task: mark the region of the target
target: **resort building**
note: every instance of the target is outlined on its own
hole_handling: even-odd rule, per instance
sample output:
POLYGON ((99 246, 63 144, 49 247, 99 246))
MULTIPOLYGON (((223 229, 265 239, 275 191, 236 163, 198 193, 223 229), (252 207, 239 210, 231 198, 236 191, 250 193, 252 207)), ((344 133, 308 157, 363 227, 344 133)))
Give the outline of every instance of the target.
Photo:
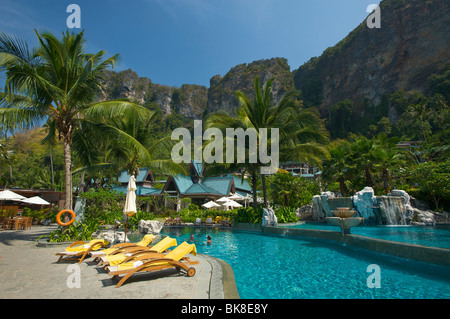
POLYGON ((297 162, 293 162, 291 161, 289 162, 281 163, 280 168, 287 171, 293 175, 305 178, 314 179, 320 176, 322 172, 320 171, 318 167, 314 167, 306 163, 297 162))
MULTIPOLYGON (((136 179, 136 184, 137 188, 136 193, 137 196, 152 196, 165 195, 165 198, 171 198, 176 199, 176 210, 181 209, 181 199, 186 198, 190 198, 193 203, 200 205, 210 200, 215 200, 232 194, 237 193, 245 197, 253 192, 247 180, 243 180, 239 177, 231 175, 204 177, 205 166, 200 162, 192 161, 189 166, 190 175, 185 175, 179 174, 169 177, 165 183, 163 189, 159 189, 153 188, 155 181, 151 170, 147 169, 141 169, 136 179)), ((119 177, 119 182, 123 184, 112 189, 126 194, 127 190, 127 186, 130 176, 126 171, 123 171, 119 177)))

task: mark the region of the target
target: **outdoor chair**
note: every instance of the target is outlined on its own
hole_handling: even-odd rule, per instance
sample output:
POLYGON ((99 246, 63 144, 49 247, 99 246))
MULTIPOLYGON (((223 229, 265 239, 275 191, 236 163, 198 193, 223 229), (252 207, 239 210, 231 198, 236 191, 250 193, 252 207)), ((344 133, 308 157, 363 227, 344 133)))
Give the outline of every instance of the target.
POLYGON ((143 255, 132 262, 125 262, 116 266, 111 266, 107 267, 108 270, 113 279, 119 279, 122 274, 123 276, 115 287, 119 288, 127 280, 136 273, 151 272, 165 269, 174 268, 181 272, 185 272, 189 278, 195 275, 195 268, 189 267, 187 266, 199 263, 196 261, 191 261, 185 256, 190 253, 197 254, 195 244, 189 244, 185 241, 166 255, 160 253, 156 258, 154 253, 147 256, 143 255))
POLYGON ((170 247, 177 246, 177 240, 168 236, 167 236, 152 247, 142 247, 140 248, 136 247, 132 248, 127 251, 125 251, 118 253, 112 253, 112 254, 100 257, 101 261, 99 264, 101 266, 105 265, 114 266, 119 264, 123 262, 131 260, 145 253, 148 254, 160 254, 167 251, 170 247))
POLYGON ((31 228, 33 217, 20 217, 14 219, 15 227, 16 230, 21 229, 26 230, 31 228))
POLYGON ((208 216, 206 220, 206 225, 213 225, 213 222, 212 217, 208 216))
POLYGON ((109 248, 104 249, 90 252, 91 257, 92 257, 96 258, 94 260, 103 256, 104 256, 124 251, 133 247, 145 247, 149 245, 153 241, 154 237, 152 234, 146 234, 142 239, 142 240, 136 243, 119 243, 114 245, 109 248))
POLYGON ((92 240, 87 243, 83 241, 78 241, 73 243, 62 252, 55 253, 58 256, 60 256, 57 262, 72 260, 78 260, 80 264, 87 256, 89 256, 91 251, 94 251, 108 246, 109 242, 103 239, 92 240))

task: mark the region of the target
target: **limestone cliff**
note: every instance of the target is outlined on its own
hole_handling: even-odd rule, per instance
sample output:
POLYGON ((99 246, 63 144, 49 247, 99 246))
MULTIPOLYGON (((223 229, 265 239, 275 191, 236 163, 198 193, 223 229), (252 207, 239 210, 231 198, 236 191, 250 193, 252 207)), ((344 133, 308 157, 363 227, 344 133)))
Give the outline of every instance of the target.
POLYGON ((135 71, 130 69, 119 72, 105 71, 104 80, 102 92, 100 100, 115 99, 120 99, 125 98, 147 106, 153 103, 159 106, 164 115, 174 112, 182 115, 187 118, 201 118, 206 108, 207 98, 207 87, 193 84, 184 84, 179 88, 154 83, 149 79, 145 77, 139 77, 135 71))
POLYGON ((431 74, 436 73, 450 60, 450 2, 446 0, 385 0, 380 3, 381 15, 381 28, 369 28, 365 20, 344 39, 333 47, 329 48, 318 58, 313 58, 295 71, 295 87, 302 91, 306 105, 318 106, 323 116, 328 117, 330 108, 336 103, 345 99, 350 99, 361 109, 368 100, 370 104, 375 105, 379 103, 383 95, 387 95, 401 89, 407 91, 416 90, 427 94, 428 86, 427 79, 431 74))
POLYGON ((250 97, 254 93, 254 77, 259 77, 261 85, 271 78, 273 78, 272 92, 274 97, 275 102, 279 101, 287 92, 294 89, 294 83, 291 71, 286 59, 282 58, 274 58, 270 59, 255 61, 248 64, 241 64, 234 67, 224 76, 217 75, 211 78, 208 93, 207 112, 213 112, 222 110, 234 115, 234 109, 240 105, 234 94, 238 89, 250 97))

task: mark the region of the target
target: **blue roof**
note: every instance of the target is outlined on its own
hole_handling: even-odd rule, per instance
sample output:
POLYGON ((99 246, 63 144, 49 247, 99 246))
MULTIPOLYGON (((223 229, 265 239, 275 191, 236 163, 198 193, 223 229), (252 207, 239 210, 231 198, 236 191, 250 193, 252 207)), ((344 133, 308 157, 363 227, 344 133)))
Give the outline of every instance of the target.
MULTIPOLYGON (((152 195, 161 194, 161 189, 150 188, 150 187, 137 186, 136 192, 136 195, 152 195)), ((125 195, 127 194, 127 186, 120 186, 114 185, 113 188, 113 190, 121 193, 125 195)))
POLYGON ((202 176, 203 168, 203 163, 200 161, 191 160, 193 161, 191 162, 195 170, 198 175, 198 176, 202 176))
MULTIPOLYGON (((252 192, 252 189, 249 184, 247 180, 246 179, 242 180, 241 178, 234 176, 232 176, 234 180, 235 187, 236 189, 243 190, 247 192, 252 192)), ((231 176, 230 174, 229 176, 231 176)))
POLYGON ((192 180, 189 176, 181 175, 183 174, 178 174, 174 176, 174 182, 175 182, 178 189, 178 191, 180 194, 184 194, 192 185, 193 184, 192 180))
MULTIPOLYGON (((137 177, 136 178, 136 182, 141 182, 145 181, 145 179, 150 170, 147 168, 141 168, 143 169, 139 169, 139 173, 137 177)), ((128 183, 130 178, 130 176, 126 170, 123 170, 120 175, 118 179, 119 182, 122 183, 128 183)))
POLYGON ((179 193, 182 195, 195 194, 215 194, 225 196, 230 193, 232 181, 237 186, 235 187, 243 192, 251 192, 252 190, 250 186, 246 180, 241 183, 241 179, 230 175, 219 177, 212 177, 202 178, 200 182, 194 183, 189 175, 188 176, 179 174, 172 177, 175 183, 179 193))
POLYGON ((218 193, 222 195, 227 195, 229 194, 232 180, 230 177, 208 177, 210 178, 205 178, 200 182, 203 184, 217 191, 215 192, 218 193))

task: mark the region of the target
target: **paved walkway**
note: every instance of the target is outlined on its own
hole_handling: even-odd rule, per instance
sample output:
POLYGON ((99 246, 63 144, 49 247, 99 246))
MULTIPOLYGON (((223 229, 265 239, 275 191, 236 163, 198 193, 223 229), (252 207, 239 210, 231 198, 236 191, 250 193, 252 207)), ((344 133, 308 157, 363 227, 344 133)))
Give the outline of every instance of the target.
POLYGON ((131 278, 120 288, 116 288, 115 283, 103 268, 97 266, 91 259, 87 259, 80 264, 76 262, 68 262, 56 263, 58 258, 55 253, 63 250, 67 246, 47 247, 36 247, 35 242, 38 237, 49 233, 56 226, 33 226, 31 230, 0 230, 0 299, 15 298, 31 299, 36 298, 105 298, 110 299, 114 298, 195 299, 224 299, 224 292, 222 280, 223 274, 222 262, 206 255, 190 256, 191 260, 200 262, 193 266, 196 270, 195 276, 189 277, 180 274, 175 270, 168 269, 159 272, 138 274, 131 278), (76 282, 72 279, 78 270, 80 275, 79 287, 73 287, 76 282))

